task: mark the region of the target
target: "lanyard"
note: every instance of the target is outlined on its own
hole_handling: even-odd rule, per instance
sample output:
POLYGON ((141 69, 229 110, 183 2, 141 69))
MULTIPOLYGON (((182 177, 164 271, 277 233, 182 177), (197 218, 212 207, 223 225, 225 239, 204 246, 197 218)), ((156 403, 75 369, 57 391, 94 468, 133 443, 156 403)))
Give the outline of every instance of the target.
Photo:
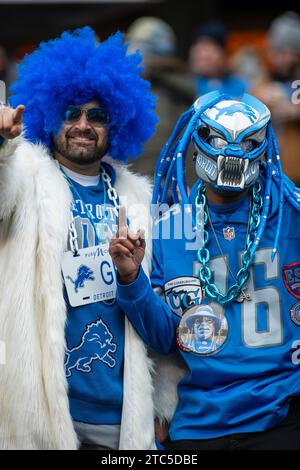
MULTIPOLYGON (((118 207, 119 209, 118 196, 116 191, 111 184, 111 178, 103 167, 101 167, 101 178, 103 186, 104 198, 104 213, 106 213, 106 209, 107 193, 110 200, 112 201, 116 215, 118 215, 118 207), (106 190, 106 186, 108 187, 108 191, 106 190)), ((97 229, 91 212, 86 205, 82 199, 79 193, 75 187, 71 179, 61 168, 63 174, 68 183, 74 198, 74 194, 80 200, 84 207, 89 220, 93 227, 95 234, 95 242, 97 246, 103 241, 98 238, 97 229)), ((74 254, 76 256, 79 250, 77 240, 77 233, 74 219, 73 215, 73 211, 71 209, 72 217, 72 221, 69 228, 69 238, 70 246, 71 250, 74 254)))

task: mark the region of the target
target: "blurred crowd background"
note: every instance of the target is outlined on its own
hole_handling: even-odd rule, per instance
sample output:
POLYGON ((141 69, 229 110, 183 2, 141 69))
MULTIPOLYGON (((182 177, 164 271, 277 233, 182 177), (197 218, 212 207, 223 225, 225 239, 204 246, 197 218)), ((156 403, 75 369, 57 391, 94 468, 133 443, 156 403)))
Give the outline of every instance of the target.
MULTIPOLYGON (((139 173, 152 175, 157 157, 182 112, 186 110, 198 96, 216 89, 237 95, 244 91, 255 95, 267 104, 271 110, 273 124, 277 132, 285 173, 300 187, 300 103, 300 5, 285 2, 273 7, 258 1, 237 4, 215 0, 192 1, 188 0, 134 1, 94 1, 59 2, 55 0, 40 1, 0 0, 0 79, 9 84, 15 79, 17 72, 16 64, 40 42, 59 35, 63 30, 89 25, 94 29, 101 40, 117 30, 123 31, 131 51, 139 49, 144 57, 144 76, 151 81, 153 93, 157 96, 157 112, 159 119, 156 134, 146 146, 142 158, 132 164, 139 173)), ((192 183, 194 176, 191 150, 188 169, 188 181, 192 183)))

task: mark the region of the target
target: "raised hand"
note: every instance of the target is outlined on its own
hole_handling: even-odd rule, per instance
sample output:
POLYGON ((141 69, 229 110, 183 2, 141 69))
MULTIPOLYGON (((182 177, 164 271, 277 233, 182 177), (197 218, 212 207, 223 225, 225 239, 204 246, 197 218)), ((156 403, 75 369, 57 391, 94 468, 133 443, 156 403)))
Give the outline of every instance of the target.
POLYGON ((110 242, 109 252, 118 270, 120 282, 126 284, 133 282, 136 278, 145 253, 145 235, 144 230, 140 230, 135 234, 127 228, 126 215, 126 210, 124 206, 120 206, 119 212, 118 231, 115 237, 110 242))
POLYGON ((12 139, 18 136, 22 133, 22 123, 23 115, 25 110, 25 106, 20 105, 15 109, 7 107, 0 108, 0 136, 6 139, 12 139))

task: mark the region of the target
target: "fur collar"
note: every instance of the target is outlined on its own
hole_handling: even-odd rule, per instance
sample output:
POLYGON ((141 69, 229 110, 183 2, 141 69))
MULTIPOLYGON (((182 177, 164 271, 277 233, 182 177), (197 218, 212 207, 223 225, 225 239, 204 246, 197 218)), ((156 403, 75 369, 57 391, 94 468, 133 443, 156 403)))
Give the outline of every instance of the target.
MULTIPOLYGON (((0 153, 0 289, 5 295, 0 296, 0 339, 6 348, 6 363, 1 365, 0 424, 0 448, 5 449, 75 449, 77 444, 68 405, 67 386, 64 369, 66 307, 64 302, 61 269, 61 257, 66 247, 70 214, 71 193, 65 179, 53 159, 42 146, 29 144, 21 139, 14 139, 3 146, 0 153)), ((152 366, 143 344, 126 320, 125 332, 124 398, 121 430, 120 449, 150 449, 154 447, 153 407, 151 398, 152 386, 150 371, 152 366)), ((112 162, 116 172, 116 187, 122 203, 126 204, 132 229, 149 226, 149 212, 141 209, 140 202, 149 207, 151 188, 147 180, 132 174, 128 169, 112 162)), ((148 243, 147 258, 149 263, 152 254, 148 243)))

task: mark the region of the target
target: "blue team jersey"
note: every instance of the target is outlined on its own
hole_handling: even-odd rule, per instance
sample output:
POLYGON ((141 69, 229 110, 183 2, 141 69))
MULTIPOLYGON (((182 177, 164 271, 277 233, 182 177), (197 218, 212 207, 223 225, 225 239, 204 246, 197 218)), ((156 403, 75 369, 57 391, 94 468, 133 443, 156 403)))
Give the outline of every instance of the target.
MULTIPOLYGON (((152 285, 164 295, 164 301, 153 293, 142 270, 134 283, 128 286, 118 286, 118 299, 130 320, 143 338, 151 347, 164 354, 178 349, 187 366, 187 373, 178 386, 179 402, 169 432, 172 440, 187 439, 207 439, 240 432, 258 432, 273 427, 287 415, 290 397, 300 395, 300 217, 286 201, 284 205, 284 213, 278 252, 273 263, 271 257, 276 228, 278 205, 278 189, 274 184, 270 211, 265 232, 258 248, 247 285, 247 292, 252 300, 241 303, 234 301, 223 307, 203 296, 198 274, 197 250, 186 244, 191 242, 178 234, 174 236, 175 227, 183 226, 183 210, 180 204, 173 207, 161 220, 159 226, 161 238, 154 240, 154 255, 152 285), (172 238, 165 237, 169 230, 172 238)), ((210 227, 209 232, 210 267, 215 281, 221 292, 225 292, 234 282, 230 270, 235 276, 241 265, 241 254, 244 250, 248 223, 250 199, 246 196, 238 202, 225 206, 209 205, 212 222, 223 253, 223 257, 210 227)), ((194 222, 196 185, 192 190, 190 200, 193 207, 192 222, 194 222)))
MULTIPOLYGON (((67 346, 65 367, 69 388, 69 399, 72 418, 77 421, 93 424, 120 424, 121 418, 123 395, 124 328, 124 315, 115 300, 73 307, 68 304, 68 313, 66 329, 66 338, 67 346)), ((108 198, 105 198, 103 185, 101 181, 95 186, 85 187, 72 180, 73 187, 73 215, 78 236, 79 249, 95 245, 95 229, 97 228, 98 239, 107 240, 116 233, 117 229, 116 215, 108 198), (91 214, 96 228, 94 228, 87 214, 86 208, 91 214)), ((106 167, 114 182, 115 176, 112 167, 106 167)))

